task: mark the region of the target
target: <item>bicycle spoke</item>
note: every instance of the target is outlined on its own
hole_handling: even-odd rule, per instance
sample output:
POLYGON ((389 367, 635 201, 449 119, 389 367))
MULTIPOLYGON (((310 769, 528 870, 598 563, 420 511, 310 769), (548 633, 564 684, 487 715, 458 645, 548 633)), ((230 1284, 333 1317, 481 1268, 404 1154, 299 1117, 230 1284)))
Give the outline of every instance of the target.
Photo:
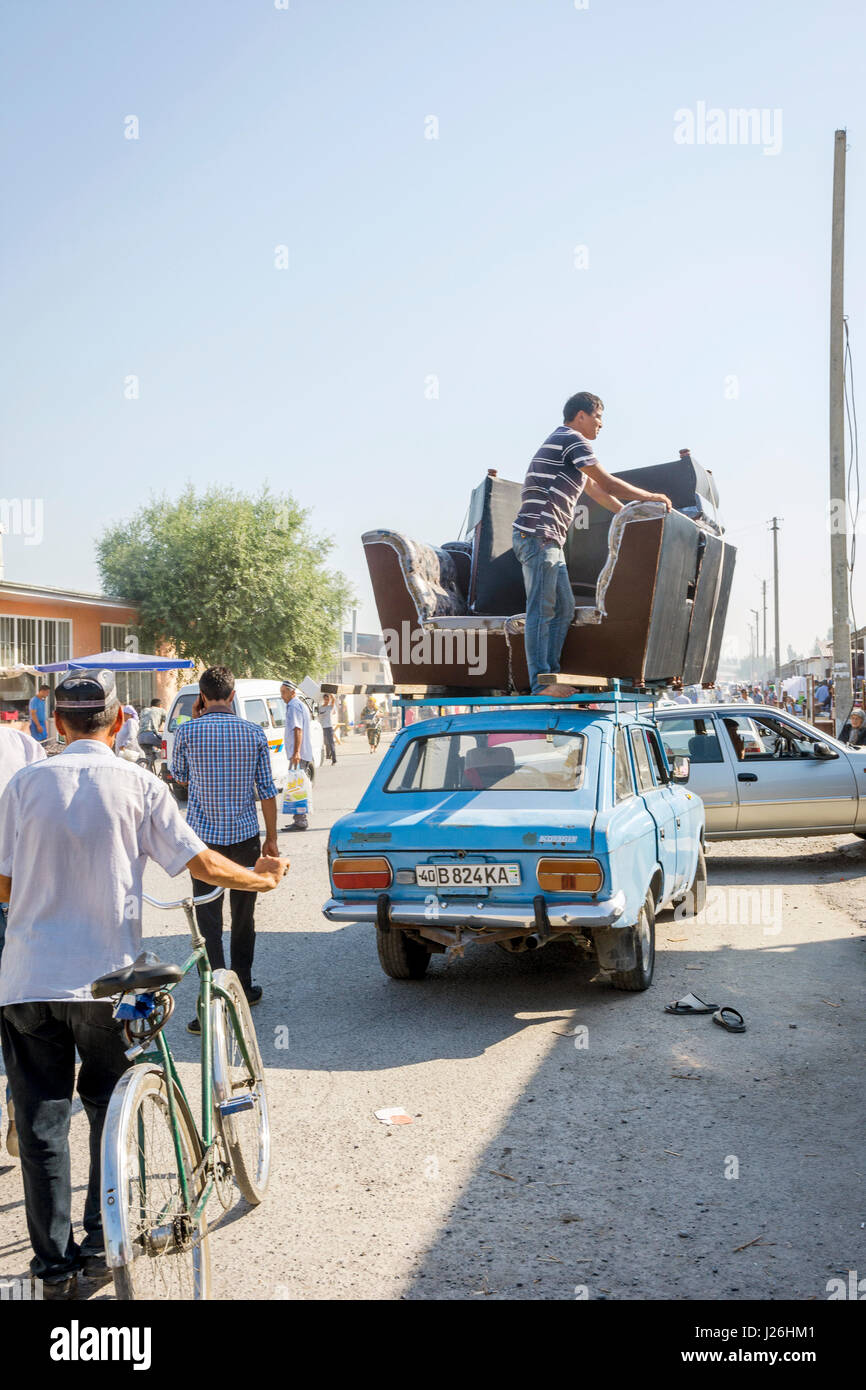
MULTIPOLYGON (((173 1139, 167 1097, 160 1091, 148 1091, 141 1096, 134 1118, 128 1129, 126 1208, 133 1259, 128 1269, 136 1298, 193 1299, 196 1295, 199 1234, 186 1211, 173 1139)), ((191 1170, 190 1155, 184 1152, 186 1172, 191 1170)))

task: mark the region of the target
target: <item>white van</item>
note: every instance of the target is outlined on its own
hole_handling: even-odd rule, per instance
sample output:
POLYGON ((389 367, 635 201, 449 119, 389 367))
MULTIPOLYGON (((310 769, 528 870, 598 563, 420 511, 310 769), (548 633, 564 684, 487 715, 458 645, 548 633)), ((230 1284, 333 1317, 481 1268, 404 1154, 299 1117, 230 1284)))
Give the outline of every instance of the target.
MULTIPOLYGON (((253 679, 237 679, 235 686, 234 713, 263 728, 267 736, 270 752, 272 775, 277 788, 282 791, 288 777, 288 759, 284 744, 285 702, 280 696, 280 682, 253 679)), ((178 787, 170 773, 171 758, 175 733, 181 724, 192 717, 192 709, 199 694, 198 683, 183 685, 174 698, 167 716, 163 738, 164 776, 180 799, 185 799, 186 789, 178 787)), ((300 698, 304 699, 311 715, 311 738, 313 753, 313 776, 324 760, 324 740, 322 728, 311 702, 298 692, 300 698)))

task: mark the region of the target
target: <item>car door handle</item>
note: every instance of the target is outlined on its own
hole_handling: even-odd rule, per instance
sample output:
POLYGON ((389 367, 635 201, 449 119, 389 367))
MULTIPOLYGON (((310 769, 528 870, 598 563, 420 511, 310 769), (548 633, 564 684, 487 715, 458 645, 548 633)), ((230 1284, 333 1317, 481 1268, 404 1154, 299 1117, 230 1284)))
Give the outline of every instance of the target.
POLYGON ((750 773, 742 773, 738 775, 737 780, 741 782, 757 782, 758 778, 756 774, 750 773))

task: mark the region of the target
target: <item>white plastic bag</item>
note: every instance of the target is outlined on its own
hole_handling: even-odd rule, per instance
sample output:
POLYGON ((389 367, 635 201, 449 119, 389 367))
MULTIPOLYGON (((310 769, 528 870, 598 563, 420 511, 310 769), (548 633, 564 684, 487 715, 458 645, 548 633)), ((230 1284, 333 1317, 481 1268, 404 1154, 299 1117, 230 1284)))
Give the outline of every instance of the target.
POLYGON ((302 768, 290 769, 284 792, 282 810, 284 814, 295 815, 303 814, 308 815, 312 813, 312 783, 307 773, 302 768))

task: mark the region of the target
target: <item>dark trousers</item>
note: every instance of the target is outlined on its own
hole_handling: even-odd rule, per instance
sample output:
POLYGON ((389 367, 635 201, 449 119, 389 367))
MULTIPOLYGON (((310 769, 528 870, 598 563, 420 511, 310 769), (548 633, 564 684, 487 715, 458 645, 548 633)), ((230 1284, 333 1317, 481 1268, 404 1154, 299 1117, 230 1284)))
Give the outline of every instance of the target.
MULTIPOLYGON (((231 889, 230 897, 231 932, 230 947, 231 968, 238 976, 245 989, 249 989, 252 983, 252 969, 255 940, 254 916, 257 893, 231 889)), ((205 940, 208 956, 212 969, 225 968, 226 964, 222 943, 223 925, 223 896, 213 902, 196 908, 198 926, 205 940)), ((260 836, 256 834, 248 839, 234 844, 209 843, 208 847, 236 863, 249 868, 253 868, 261 852, 260 836)), ((192 878, 194 896, 204 895, 212 891, 213 886, 192 878)))
POLYGON ((327 755, 333 763, 337 762, 333 728, 327 727, 323 727, 323 732, 325 748, 327 755))
POLYGON ((81 1256, 103 1252, 103 1238, 100 1202, 100 1146, 108 1103, 117 1080, 130 1064, 125 1055, 126 1040, 107 1003, 46 1001, 14 1004, 0 1008, 0 1037, 18 1132, 27 1224, 34 1257, 30 1264, 31 1274, 48 1282, 63 1278, 80 1267, 81 1256), (83 1218, 85 1240, 80 1248, 74 1240, 71 1218, 71 1179, 68 1137, 74 1084, 76 1048, 81 1060, 77 1088, 90 1124, 90 1171, 83 1218))

